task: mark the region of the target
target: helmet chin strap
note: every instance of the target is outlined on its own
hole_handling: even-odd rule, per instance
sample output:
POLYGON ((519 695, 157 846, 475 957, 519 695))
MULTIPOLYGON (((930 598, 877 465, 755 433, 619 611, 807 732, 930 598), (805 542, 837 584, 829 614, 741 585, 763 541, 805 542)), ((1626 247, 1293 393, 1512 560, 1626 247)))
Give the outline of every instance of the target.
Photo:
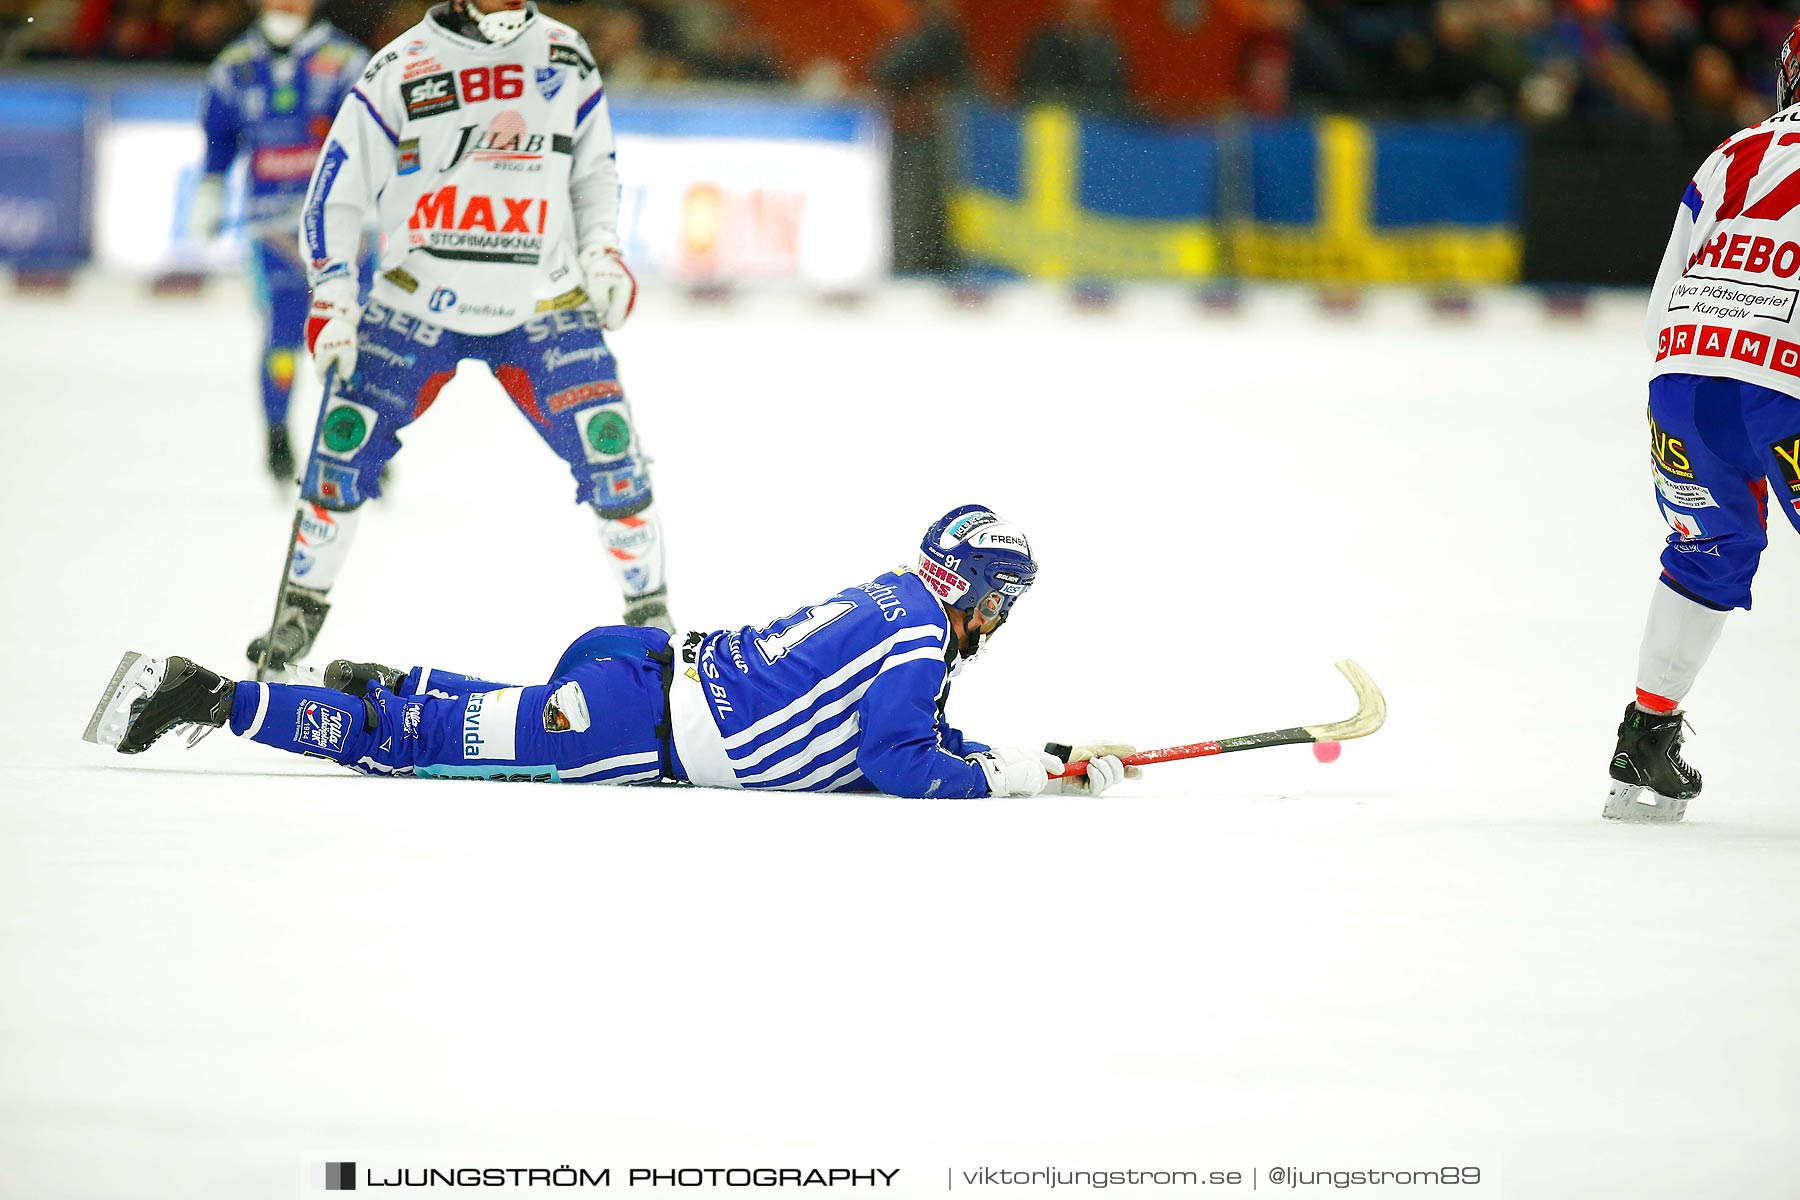
POLYGON ((504 44, 516 38, 523 30, 532 15, 528 6, 516 10, 500 10, 484 14, 477 0, 464 0, 465 8, 483 37, 493 44, 504 44))

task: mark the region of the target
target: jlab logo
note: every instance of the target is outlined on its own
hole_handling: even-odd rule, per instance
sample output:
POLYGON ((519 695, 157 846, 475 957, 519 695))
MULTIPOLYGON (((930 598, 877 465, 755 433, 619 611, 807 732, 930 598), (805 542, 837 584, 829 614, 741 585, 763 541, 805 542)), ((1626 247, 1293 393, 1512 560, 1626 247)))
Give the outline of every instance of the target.
POLYGON ((356 1190, 356 1164, 352 1162, 334 1162, 326 1164, 325 1183, 325 1190, 356 1190))
POLYGON ((522 116, 517 111, 507 110, 496 117, 485 132, 477 136, 473 125, 463 126, 458 144, 448 161, 439 170, 446 173, 467 157, 475 161, 510 160, 531 160, 541 158, 546 147, 545 135, 530 133, 522 116))
POLYGON ((437 287, 433 292, 429 300, 429 307, 435 312, 443 312, 455 306, 458 301, 458 296, 455 291, 446 287, 437 287))

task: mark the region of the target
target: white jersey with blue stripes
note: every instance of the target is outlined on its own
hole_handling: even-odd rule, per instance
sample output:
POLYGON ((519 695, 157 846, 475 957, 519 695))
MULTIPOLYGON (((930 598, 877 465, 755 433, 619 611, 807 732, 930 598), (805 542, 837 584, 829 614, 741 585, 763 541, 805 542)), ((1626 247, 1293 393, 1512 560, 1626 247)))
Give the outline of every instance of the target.
POLYGON ((337 114, 311 179, 300 230, 312 284, 352 275, 369 210, 375 209, 384 247, 372 297, 391 310, 466 334, 495 334, 537 321, 545 331, 587 303, 577 254, 594 245, 616 246, 620 195, 611 122, 600 76, 588 46, 573 29, 532 10, 523 33, 501 46, 471 39, 449 27, 441 4, 411 30, 376 54, 337 114))
POLYGON ((692 636, 682 653, 671 701, 678 753, 691 781, 706 785, 794 791, 876 790, 899 796, 964 797, 987 795, 984 773, 964 757, 988 747, 967 740, 943 720, 951 662, 949 625, 941 604, 916 574, 889 572, 760 628, 747 627, 692 636))

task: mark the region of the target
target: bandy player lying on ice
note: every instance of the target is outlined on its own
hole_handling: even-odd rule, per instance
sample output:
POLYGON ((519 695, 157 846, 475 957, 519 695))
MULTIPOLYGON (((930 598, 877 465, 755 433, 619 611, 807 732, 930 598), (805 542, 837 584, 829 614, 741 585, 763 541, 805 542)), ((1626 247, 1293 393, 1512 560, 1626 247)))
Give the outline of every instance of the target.
POLYGON ((980 505, 959 507, 934 524, 923 540, 916 570, 887 573, 763 627, 680 635, 631 626, 600 627, 575 640, 543 685, 520 687, 419 667, 406 672, 338 660, 324 670, 321 686, 229 681, 185 659, 126 655, 87 727, 86 739, 136 754, 176 726, 217 727, 291 753, 323 757, 368 774, 617 784, 681 781, 710 786, 797 791, 874 790, 915 797, 1032 796, 1049 789, 1099 794, 1138 770, 1120 763, 1130 745, 1083 745, 1064 758, 1089 761, 1086 774, 1051 780, 1064 766, 1057 756, 1020 749, 994 749, 967 739, 943 719, 951 679, 1002 625, 1034 580, 1037 568, 1024 534, 980 505))
POLYGON ((314 292, 307 337, 321 376, 335 382, 324 403, 303 484, 291 557, 271 635, 253 641, 249 656, 272 678, 310 652, 366 500, 378 495, 380 470, 401 447, 396 435, 431 406, 465 359, 483 360, 534 430, 566 462, 577 483, 577 499, 592 506, 626 600, 625 623, 669 628, 660 530, 643 455, 602 329, 616 329, 631 312, 637 286, 621 260, 617 232, 620 192, 608 106, 594 61, 579 36, 523 0, 453 0, 432 7, 420 23, 377 55, 336 115, 312 178, 300 229, 314 292), (358 308, 354 263, 365 220, 373 207, 385 243, 367 307, 358 308))
POLYGON ((1679 708, 1715 645, 1730 610, 1751 608, 1751 585, 1766 544, 1771 485, 1776 506, 1800 529, 1800 322, 1796 322, 1796 282, 1800 272, 1800 25, 1795 25, 1779 53, 1776 115, 1728 139, 1702 165, 1687 188, 1651 299, 1646 332, 1654 354, 1648 398, 1654 481, 1662 513, 1671 527, 1641 649, 1636 701, 1626 707, 1610 772, 1614 782, 1603 815, 1624 820, 1680 821, 1702 778, 1681 756, 1683 715, 1679 708))

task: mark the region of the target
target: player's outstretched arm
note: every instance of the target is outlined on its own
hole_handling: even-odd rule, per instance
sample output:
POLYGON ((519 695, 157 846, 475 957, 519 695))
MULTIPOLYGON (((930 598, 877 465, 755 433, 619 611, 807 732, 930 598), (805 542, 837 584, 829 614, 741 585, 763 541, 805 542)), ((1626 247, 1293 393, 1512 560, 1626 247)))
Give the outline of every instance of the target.
POLYGON ((201 175, 196 184, 188 216, 187 233, 191 240, 202 243, 212 240, 222 230, 226 206, 226 177, 240 149, 241 123, 230 58, 231 51, 209 71, 201 102, 201 121, 205 144, 201 175))
POLYGON ((634 309, 638 284, 623 259, 618 231, 620 207, 620 182, 616 159, 616 145, 602 79, 585 44, 578 44, 573 52, 581 61, 565 68, 579 73, 579 85, 587 92, 579 107, 570 178, 570 197, 578 254, 588 292, 605 329, 619 329, 634 309))
POLYGON ((348 379, 356 370, 356 329, 360 318, 356 263, 367 213, 392 176, 397 158, 400 99, 394 80, 399 77, 390 63, 353 87, 338 112, 314 170, 301 218, 300 239, 307 260, 314 299, 307 326, 307 344, 321 373, 335 365, 339 379, 348 379))
MULTIPOLYGON (((946 750, 941 740, 936 704, 946 671, 934 645, 931 655, 884 670, 871 684, 858 709, 861 732, 856 764, 871 784, 886 794, 911 797, 954 798, 980 797, 990 794, 988 776, 979 763, 946 750)), ((1048 774, 1040 769, 1040 786, 1048 774)))

